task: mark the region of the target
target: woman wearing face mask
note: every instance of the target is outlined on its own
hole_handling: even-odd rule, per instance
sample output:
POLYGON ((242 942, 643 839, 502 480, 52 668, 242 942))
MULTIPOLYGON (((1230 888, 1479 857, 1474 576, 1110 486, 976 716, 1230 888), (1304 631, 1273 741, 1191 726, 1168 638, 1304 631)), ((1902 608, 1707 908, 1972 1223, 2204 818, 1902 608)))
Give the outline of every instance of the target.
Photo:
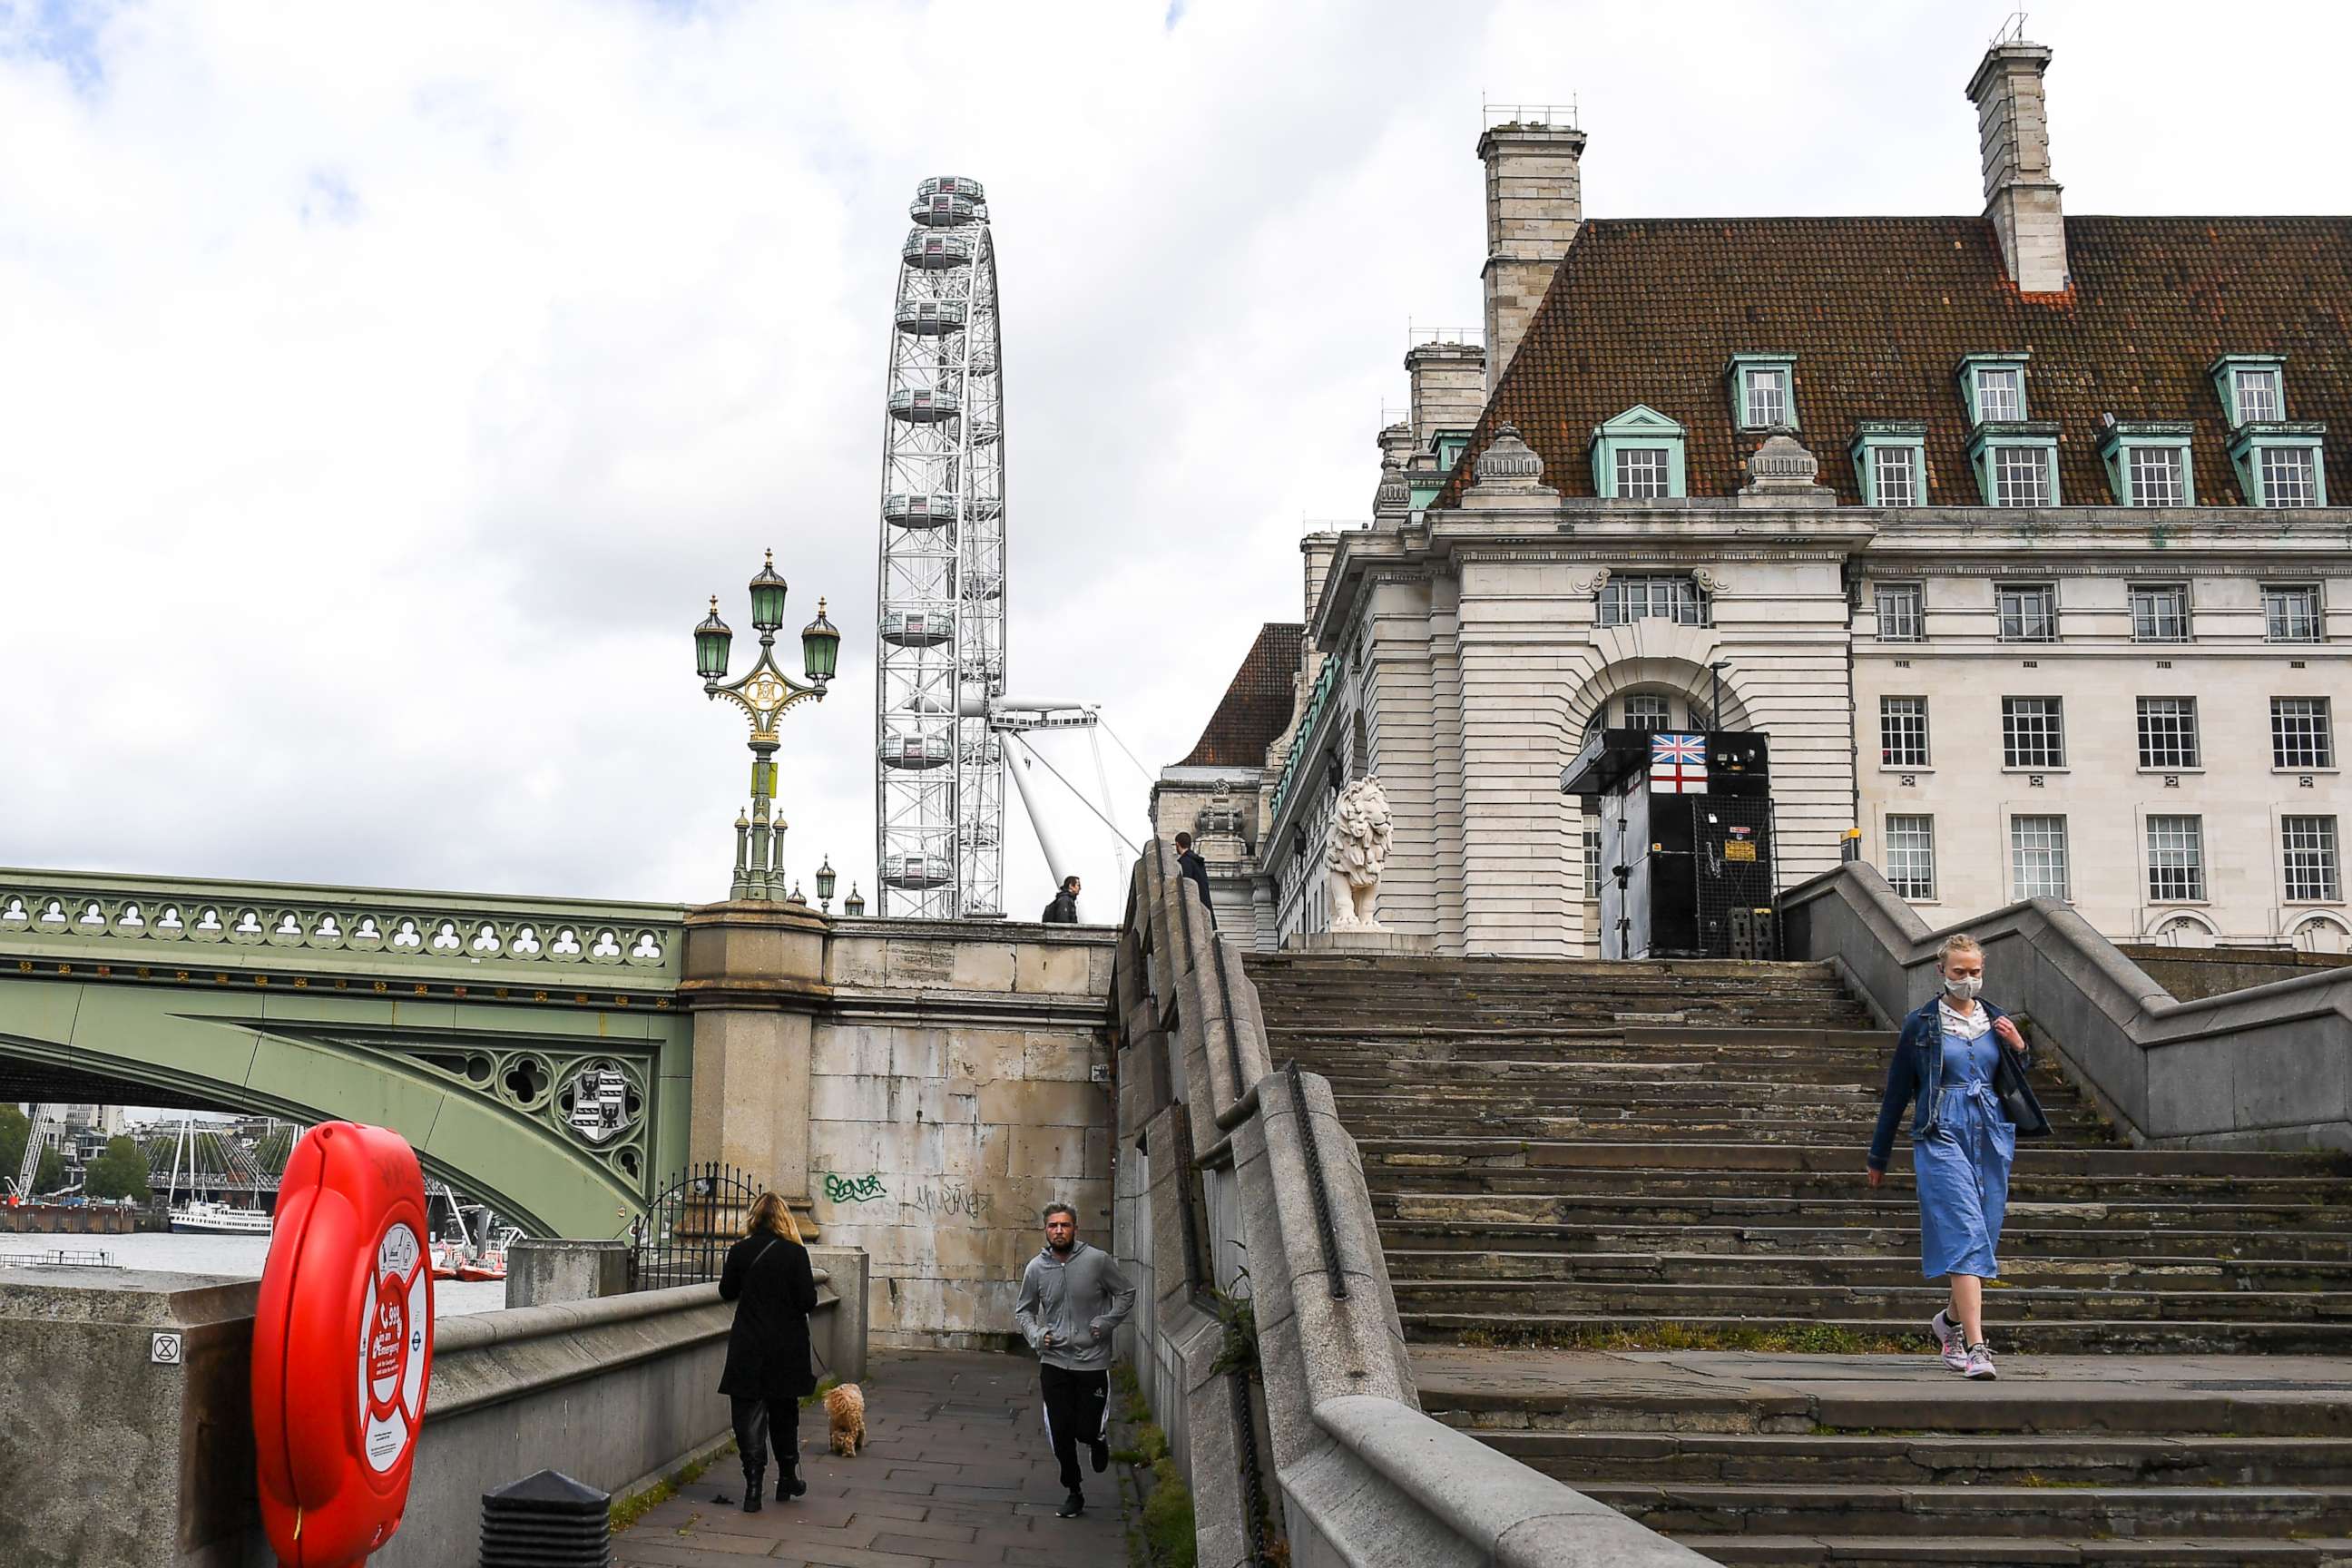
POLYGON ((1972 938, 1957 934, 1945 941, 1938 957, 1942 993, 1906 1019, 1895 1051, 1867 1161, 1867 1182, 1875 1189, 1884 1180, 1896 1123, 1906 1105, 1917 1102, 1912 1128, 1913 1163, 1921 1216, 1922 1271, 1927 1278, 1948 1277, 1949 1300, 1928 1327, 1947 1366, 1973 1380, 1998 1376, 1981 1326, 1982 1280, 1999 1277, 1997 1253, 2016 1137, 2045 1134, 2049 1126, 2026 1079, 2031 1051, 2013 1022, 2000 1009, 1979 999, 1984 967, 1981 949, 1972 938))

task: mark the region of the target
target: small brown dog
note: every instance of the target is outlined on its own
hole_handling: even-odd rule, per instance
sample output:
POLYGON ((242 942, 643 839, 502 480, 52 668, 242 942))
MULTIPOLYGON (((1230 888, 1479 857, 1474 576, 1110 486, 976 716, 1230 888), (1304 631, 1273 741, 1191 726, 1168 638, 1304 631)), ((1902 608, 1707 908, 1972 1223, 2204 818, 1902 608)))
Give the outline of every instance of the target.
POLYGON ((861 1391, 857 1384, 840 1384, 828 1391, 823 1398, 830 1421, 830 1448, 835 1455, 853 1458, 866 1444, 865 1404, 861 1391))

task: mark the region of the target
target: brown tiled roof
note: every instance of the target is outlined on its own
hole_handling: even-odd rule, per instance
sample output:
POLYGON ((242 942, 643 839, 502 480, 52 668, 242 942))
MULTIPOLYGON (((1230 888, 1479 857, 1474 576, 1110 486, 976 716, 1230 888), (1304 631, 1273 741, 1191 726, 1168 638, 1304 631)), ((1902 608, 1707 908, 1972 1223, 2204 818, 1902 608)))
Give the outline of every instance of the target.
POLYGON ((1305 629, 1301 624, 1267 623, 1264 626, 1192 750, 1177 764, 1262 768, 1267 747, 1280 735, 1290 721, 1305 629))
MULTIPOLYGON (((2228 429, 2207 369, 2222 353, 2284 353, 2287 416, 2326 423, 2331 503, 2352 498, 2352 217, 2090 217, 2065 220, 2071 286, 2063 295, 2022 297, 2008 280, 1991 223, 1976 217, 1593 220, 1581 226, 1470 443, 1475 456, 1501 420, 1511 420, 1545 461, 1545 481, 1570 497, 1593 494, 1588 444, 1594 426, 1641 403, 1685 425, 1688 494, 1731 495, 1760 436, 1734 429, 1726 372, 1734 353, 1792 353, 1798 434, 1843 501, 1860 500, 1848 447, 1860 419, 1925 420, 1931 503, 1979 504, 1964 451, 1971 433, 1955 376, 1962 355, 2028 349, 2027 416, 2059 423, 2061 500, 2074 505, 2112 499, 2098 452, 2098 419, 2191 421, 2195 492, 2201 504, 2242 501, 2227 454, 2228 429)), ((1435 504, 1453 506, 1469 473, 1465 459, 1435 504)))

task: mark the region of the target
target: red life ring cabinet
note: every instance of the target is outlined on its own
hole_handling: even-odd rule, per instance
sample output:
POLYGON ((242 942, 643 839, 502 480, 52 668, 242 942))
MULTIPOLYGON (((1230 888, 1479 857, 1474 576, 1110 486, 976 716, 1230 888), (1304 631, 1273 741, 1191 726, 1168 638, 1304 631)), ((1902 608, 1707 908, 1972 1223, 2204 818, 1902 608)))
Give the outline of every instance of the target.
POLYGON ((261 1510, 272 1548, 288 1568, 350 1568, 389 1542, 402 1521, 430 1376, 433 1337, 433 1293, 427 1239, 430 1235, 420 1163, 407 1141, 388 1130, 337 1121, 310 1129, 291 1152, 283 1174, 253 1340, 252 1400, 261 1510))

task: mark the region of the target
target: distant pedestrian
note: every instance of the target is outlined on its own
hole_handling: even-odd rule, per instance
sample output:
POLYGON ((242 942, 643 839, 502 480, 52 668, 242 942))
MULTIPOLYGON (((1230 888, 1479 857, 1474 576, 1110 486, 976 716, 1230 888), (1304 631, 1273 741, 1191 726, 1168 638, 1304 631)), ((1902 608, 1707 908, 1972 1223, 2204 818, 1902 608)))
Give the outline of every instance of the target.
POLYGON ((803 1494, 808 1489, 799 1475, 797 1426, 800 1399, 814 1391, 808 1317, 819 1301, 810 1259, 785 1200, 771 1191, 761 1195, 751 1207, 744 1237, 730 1247, 719 1280, 719 1297, 737 1303, 719 1392, 729 1397, 745 1485, 742 1511, 761 1512, 763 1479, 772 1440, 780 1470, 775 1495, 781 1503, 803 1494))
POLYGON ((1928 1329, 1947 1366, 1972 1380, 1998 1377, 1981 1323, 1982 1281, 1999 1277, 1997 1255, 2017 1136, 2047 1134, 2050 1127, 2027 1079, 2032 1050, 2008 1015, 1979 997, 1985 966, 1981 948, 1973 939, 1957 933, 1944 942, 1939 957, 1940 994, 1904 1020, 1867 1159, 1867 1181, 1874 1189, 1882 1184, 1896 1124, 1906 1105, 1916 1103, 1910 1138, 1921 1226, 1922 1273, 1927 1278, 1948 1277, 1950 1300, 1931 1321, 1928 1329))
POLYGON ((1044 1209, 1045 1244, 1026 1267, 1014 1310, 1015 1322, 1039 1357, 1041 1391, 1047 1433, 1067 1496, 1057 1516, 1077 1518, 1085 1505, 1076 1453, 1081 1440, 1089 1446, 1092 1468, 1098 1474, 1108 1467, 1108 1372, 1115 1331, 1133 1309, 1137 1292, 1106 1253, 1077 1240, 1075 1210, 1058 1202, 1044 1209))
POLYGON ((1213 930, 1215 923, 1215 914, 1204 860, 1192 847, 1191 834, 1179 832, 1174 841, 1179 853, 1179 866, 1181 876, 1197 885, 1202 908, 1208 914, 1213 930))
POLYGON ((1077 900, 1082 881, 1076 874, 1064 877, 1058 892, 1046 907, 1041 918, 1044 923, 1078 923, 1077 900))

